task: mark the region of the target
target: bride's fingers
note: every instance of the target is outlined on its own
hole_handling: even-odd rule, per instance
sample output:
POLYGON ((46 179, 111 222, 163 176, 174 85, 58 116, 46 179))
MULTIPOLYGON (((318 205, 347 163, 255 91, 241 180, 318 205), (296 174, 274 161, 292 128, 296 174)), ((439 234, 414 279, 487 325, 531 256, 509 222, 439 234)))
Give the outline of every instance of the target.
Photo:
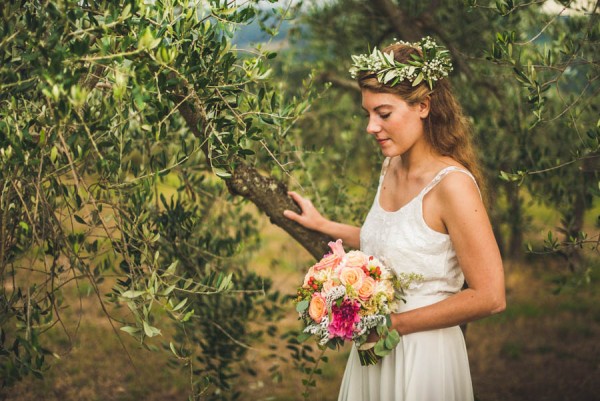
POLYGON ((297 193, 293 191, 289 191, 288 194, 296 203, 300 204, 305 200, 302 196, 297 193))
POLYGON ((310 200, 303 197, 297 193, 292 191, 288 192, 290 196, 300 208, 301 210, 301 214, 304 215, 307 209, 307 208, 311 208, 312 204, 310 200))
POLYGON ((283 215, 287 218, 294 221, 298 221, 301 217, 300 215, 290 210, 284 210, 283 215))

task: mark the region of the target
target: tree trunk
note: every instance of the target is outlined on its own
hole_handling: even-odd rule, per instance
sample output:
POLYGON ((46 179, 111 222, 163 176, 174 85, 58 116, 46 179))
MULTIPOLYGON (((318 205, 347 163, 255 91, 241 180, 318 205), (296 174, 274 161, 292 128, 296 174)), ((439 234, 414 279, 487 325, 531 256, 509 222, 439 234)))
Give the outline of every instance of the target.
POLYGON ((509 224, 509 234, 508 257, 513 260, 518 260, 522 258, 523 254, 523 212, 522 201, 520 197, 520 187, 513 183, 506 185, 507 193, 507 197, 510 215, 508 220, 509 224))
POLYGON ((373 0, 371 4, 381 16, 387 18, 388 22, 403 40, 414 42, 418 41, 424 36, 420 27, 415 26, 415 22, 407 17, 400 7, 399 7, 390 0, 373 0))
POLYGON ((491 205, 497 205, 497 195, 494 190, 489 190, 485 197, 486 203, 486 207, 489 211, 490 221, 491 219, 493 233, 501 255, 505 255, 506 250, 505 239, 501 229, 500 230, 501 225, 505 218, 498 212, 498 208, 494 207, 487 207, 491 205))

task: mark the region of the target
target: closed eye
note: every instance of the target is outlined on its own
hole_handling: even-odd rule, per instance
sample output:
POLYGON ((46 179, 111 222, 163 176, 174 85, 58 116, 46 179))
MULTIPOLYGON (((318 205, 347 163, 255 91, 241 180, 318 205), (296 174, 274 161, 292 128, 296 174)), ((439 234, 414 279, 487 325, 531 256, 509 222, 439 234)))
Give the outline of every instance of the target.
POLYGON ((380 118, 384 120, 388 118, 389 116, 390 118, 391 113, 386 113, 388 114, 380 114, 380 118))

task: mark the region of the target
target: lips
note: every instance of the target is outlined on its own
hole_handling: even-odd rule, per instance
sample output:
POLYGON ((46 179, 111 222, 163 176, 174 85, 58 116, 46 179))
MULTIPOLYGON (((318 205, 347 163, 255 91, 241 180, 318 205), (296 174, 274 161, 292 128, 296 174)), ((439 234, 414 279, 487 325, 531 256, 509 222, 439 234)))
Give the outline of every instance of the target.
POLYGON ((388 141, 389 141, 389 138, 376 138, 377 142, 381 145, 382 145, 388 141))

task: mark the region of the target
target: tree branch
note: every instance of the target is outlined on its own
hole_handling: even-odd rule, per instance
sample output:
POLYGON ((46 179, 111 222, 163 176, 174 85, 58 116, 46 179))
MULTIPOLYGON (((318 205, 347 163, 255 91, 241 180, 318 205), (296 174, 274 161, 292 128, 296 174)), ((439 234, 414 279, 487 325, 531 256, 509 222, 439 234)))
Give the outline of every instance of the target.
MULTIPOLYGON (((283 211, 287 209, 300 213, 301 211, 297 204, 290 198, 285 184, 271 177, 265 177, 254 167, 248 165, 243 159, 237 159, 230 178, 224 179, 231 194, 241 196, 255 204, 259 210, 266 214, 272 223, 282 228, 304 247, 312 255, 317 259, 321 258, 328 248, 328 243, 332 238, 318 232, 307 229, 283 216, 283 211)), ((195 108, 188 101, 180 103, 179 110, 192 133, 203 142, 202 148, 207 158, 209 157, 208 142, 204 132, 198 129, 199 124, 206 127, 207 123, 203 117, 202 111, 195 108)), ((179 98, 183 99, 180 94, 179 98)))
POLYGON ((330 82, 333 86, 355 92, 359 92, 360 89, 356 81, 338 76, 339 75, 326 71, 319 75, 318 80, 324 83, 330 82))
POLYGON ((317 259, 321 258, 328 248, 327 243, 333 239, 318 232, 307 229, 283 216, 283 211, 287 209, 300 213, 300 208, 287 194, 288 190, 285 184, 271 177, 266 177, 260 174, 256 168, 243 164, 238 164, 234 169, 232 177, 226 180, 227 186, 232 194, 242 196, 251 201, 270 218, 270 222, 285 230, 309 252, 317 259))

